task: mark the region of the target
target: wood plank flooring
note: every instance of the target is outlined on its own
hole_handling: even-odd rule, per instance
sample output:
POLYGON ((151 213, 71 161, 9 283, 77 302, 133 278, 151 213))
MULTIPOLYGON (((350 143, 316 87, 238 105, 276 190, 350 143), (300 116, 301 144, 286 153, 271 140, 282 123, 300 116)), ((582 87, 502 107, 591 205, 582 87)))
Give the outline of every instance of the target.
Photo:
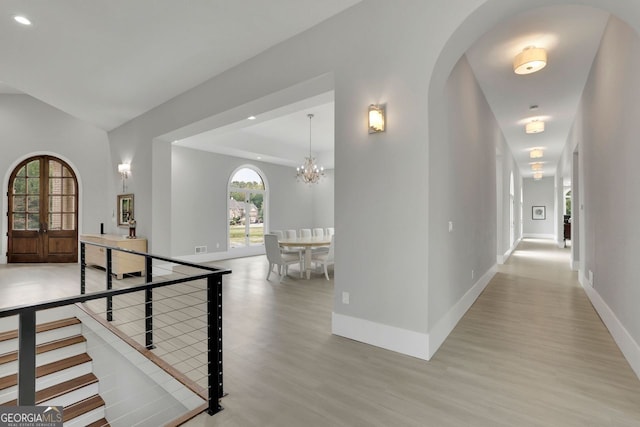
MULTIPOLYGON (((640 426, 640 382, 623 357, 577 282, 576 274, 568 270, 569 249, 559 249, 550 241, 523 241, 457 326, 431 361, 427 362, 339 337, 331 335, 331 313, 333 302, 333 281, 326 281, 321 274, 313 274, 311 280, 297 278, 292 266, 292 275, 281 281, 265 281, 267 264, 263 256, 212 263, 233 268, 233 274, 224 278, 224 348, 225 390, 230 394, 221 401, 225 410, 212 417, 202 414, 184 425, 193 426, 504 426, 640 426)), ((32 279, 49 271, 22 277, 9 266, 0 266, 0 305, 4 306, 18 286, 13 282, 6 286, 5 277, 28 281, 25 285, 29 290, 37 289, 32 279)), ((58 284, 54 293, 61 294, 65 285, 74 290, 77 284, 58 284)))

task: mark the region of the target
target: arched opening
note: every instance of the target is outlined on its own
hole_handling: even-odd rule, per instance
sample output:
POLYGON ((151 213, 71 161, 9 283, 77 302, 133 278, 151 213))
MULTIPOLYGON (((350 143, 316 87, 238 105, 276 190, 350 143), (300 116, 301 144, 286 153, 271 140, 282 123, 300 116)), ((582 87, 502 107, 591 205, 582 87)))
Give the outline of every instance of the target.
POLYGON ((231 176, 228 188, 228 217, 229 223, 228 244, 229 250, 236 250, 254 246, 264 245, 264 235, 265 221, 267 217, 268 197, 267 187, 261 171, 252 165, 245 165, 235 170, 231 176))
POLYGON ((10 174, 8 192, 8 245, 7 258, 9 263, 77 262, 78 234, 78 183, 72 168, 64 161, 53 156, 43 155, 31 157, 21 162, 10 174))

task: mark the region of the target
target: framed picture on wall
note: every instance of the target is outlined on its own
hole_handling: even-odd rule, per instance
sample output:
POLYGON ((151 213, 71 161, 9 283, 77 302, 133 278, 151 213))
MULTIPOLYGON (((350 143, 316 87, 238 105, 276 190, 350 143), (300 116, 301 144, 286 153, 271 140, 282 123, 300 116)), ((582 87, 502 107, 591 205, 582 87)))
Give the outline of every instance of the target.
POLYGON ((129 219, 134 219, 134 194, 123 194, 117 196, 118 209, 117 212, 118 216, 117 221, 117 226, 129 226, 129 219))
POLYGON ((532 206, 532 219, 535 220, 545 220, 546 218, 546 207, 544 206, 532 206))

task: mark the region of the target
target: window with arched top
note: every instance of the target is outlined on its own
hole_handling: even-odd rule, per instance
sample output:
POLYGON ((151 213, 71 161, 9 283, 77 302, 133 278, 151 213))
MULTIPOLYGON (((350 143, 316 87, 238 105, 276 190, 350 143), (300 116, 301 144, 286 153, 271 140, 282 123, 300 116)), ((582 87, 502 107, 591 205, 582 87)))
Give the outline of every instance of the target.
POLYGON ((264 224, 266 216, 267 198, 267 188, 260 172, 252 167, 245 166, 234 171, 229 182, 228 201, 229 236, 229 249, 235 249, 264 244, 264 224))

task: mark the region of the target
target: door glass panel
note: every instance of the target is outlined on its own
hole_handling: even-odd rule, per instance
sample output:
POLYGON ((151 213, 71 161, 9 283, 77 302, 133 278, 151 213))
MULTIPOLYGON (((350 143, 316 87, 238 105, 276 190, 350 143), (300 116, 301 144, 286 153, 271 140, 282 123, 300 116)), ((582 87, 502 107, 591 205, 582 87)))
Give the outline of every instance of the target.
POLYGON ((23 196, 14 196, 13 199, 13 207, 12 205, 13 212, 25 212, 26 210, 26 198, 23 196))
POLYGON ((40 161, 41 160, 37 159, 30 162, 26 165, 27 171, 27 177, 40 177, 40 161))
POLYGON ((40 230, 39 214, 35 214, 29 213, 27 215, 27 230, 40 230))
POLYGON ((48 225, 48 229, 51 230, 61 230, 62 228, 62 215, 58 213, 51 213, 49 214, 48 225))
POLYGON ((13 189, 13 193, 16 194, 26 194, 26 186, 27 188, 26 182, 26 178, 16 178, 14 181, 13 189))
POLYGON ((39 212, 39 202, 40 204, 39 196, 27 196, 27 211, 31 213, 35 213, 39 212))
POLYGON ((12 228, 14 230, 25 230, 26 228, 26 214, 24 213, 15 213, 14 215, 13 213, 12 228))
POLYGON ((65 212, 75 212, 75 197, 73 196, 63 196, 62 199, 62 211, 65 212))
POLYGON ((40 178, 27 178, 27 194, 29 194, 38 195, 40 191, 40 178))
POLYGON ((62 194, 67 195, 73 195, 76 193, 74 180, 71 178, 64 178, 63 181, 62 190, 62 194))
POLYGON ((73 214, 63 214, 62 217, 62 225, 61 229, 64 230, 75 230, 76 226, 75 221, 75 215, 73 214))

